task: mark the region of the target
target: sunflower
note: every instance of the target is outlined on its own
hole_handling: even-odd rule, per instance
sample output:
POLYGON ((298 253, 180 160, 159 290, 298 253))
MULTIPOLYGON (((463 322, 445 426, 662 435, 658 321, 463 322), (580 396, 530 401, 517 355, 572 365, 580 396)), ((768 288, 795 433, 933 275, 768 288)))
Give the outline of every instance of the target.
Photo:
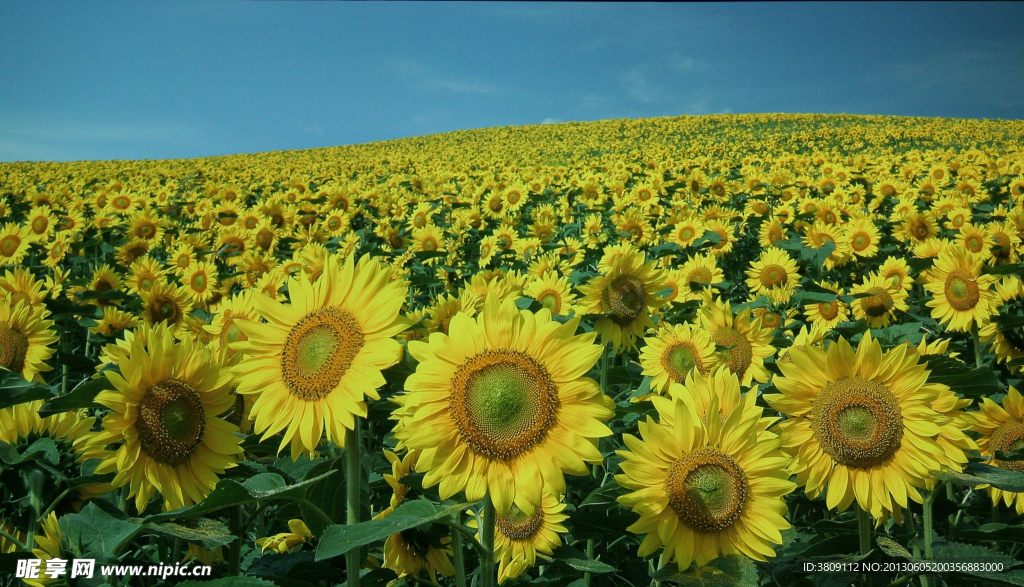
POLYGON ((854 285, 850 292, 851 295, 870 294, 854 300, 852 306, 854 315, 858 320, 865 319, 871 328, 884 328, 892 322, 897 311, 906 312, 909 308, 906 301, 908 295, 907 291, 893 284, 892 280, 887 280, 877 274, 871 274, 860 284, 854 285))
POLYGON ((988 226, 992 240, 992 254, 998 264, 1017 263, 1019 260, 1019 248, 1022 240, 1018 236, 1017 231, 1012 222, 991 222, 988 226))
POLYGON ((11 271, 5 271, 0 278, 0 299, 6 297, 7 301, 12 307, 22 303, 29 305, 36 309, 40 308, 46 295, 43 290, 44 282, 36 279, 29 269, 22 267, 18 267, 11 271))
POLYGON ((264 553, 270 550, 282 554, 293 551, 301 550, 302 546, 308 541, 314 538, 311 532, 305 523, 300 519, 291 519, 288 523, 290 532, 277 534, 273 536, 257 539, 256 544, 264 553))
POLYGON ((774 218, 769 221, 762 222, 759 231, 759 245, 763 248, 775 247, 778 243, 787 239, 787 229, 779 220, 774 218))
POLYGON ((752 263, 751 268, 745 272, 749 278, 745 281, 754 295, 763 294, 776 303, 786 303, 790 300, 799 281, 799 275, 796 263, 784 250, 773 247, 762 250, 758 259, 752 263))
POLYGON ((202 304, 206 302, 212 298, 215 292, 215 287, 218 280, 218 274, 215 264, 205 261, 201 261, 193 264, 185 271, 181 278, 184 288, 191 299, 195 302, 202 304))
POLYGON ((31 587, 46 587, 58 583, 62 574, 48 570, 46 562, 54 559, 61 560, 66 564, 74 557, 69 553, 62 552, 62 545, 63 535, 55 512, 51 512, 39 527, 43 530, 42 536, 37 533, 35 540, 36 546, 31 553, 42 562, 38 572, 36 578, 26 578, 22 581, 31 587))
POLYGON ((930 238, 934 238, 938 236, 938 225, 936 219, 932 213, 912 211, 903 215, 900 222, 896 224, 893 230, 893 236, 899 240, 909 245, 923 242, 930 238))
POLYGON ((469 501, 477 501, 489 494, 499 515, 507 515, 513 503, 528 515, 542 504, 544 486, 563 494, 565 489, 564 471, 577 475, 588 475, 587 462, 602 462, 596 441, 612 433, 602 422, 612 417, 612 399, 602 394, 596 382, 584 376, 595 364, 603 349, 593 343, 597 333, 575 335, 579 317, 561 324, 552 320, 547 308, 535 313, 518 309, 511 297, 502 302, 490 294, 480 315, 474 320, 461 312, 452 319, 448 335, 434 334, 426 341, 409 341, 407 349, 420 364, 406 382, 407 393, 394 400, 400 405, 391 418, 399 420, 394 436, 407 448, 421 450, 416 469, 427 474, 422 481, 425 488, 439 483, 442 500, 464 490, 469 501))
POLYGON ((217 417, 233 407, 234 399, 230 394, 231 382, 229 374, 219 368, 211 353, 204 346, 187 341, 176 342, 170 329, 163 324, 152 328, 146 327, 144 336, 134 336, 126 355, 118 361, 120 373, 109 370, 103 372, 115 389, 98 393, 95 401, 111 410, 103 420, 104 431, 100 435, 105 443, 123 442, 114 453, 97 466, 96 473, 117 472, 112 486, 120 487, 130 483, 129 497, 134 496, 137 511, 141 514, 157 491, 162 495, 164 512, 200 502, 212 491, 218 480, 217 476, 235 465, 236 455, 242 452, 236 426, 217 417))
MULTIPOLYGON (((597 277, 578 289, 585 297, 579 303, 581 313, 606 314, 598 319, 594 328, 601 336, 602 344, 612 343, 613 352, 631 349, 635 346, 635 338, 643 334, 644 330, 654 326, 651 314, 665 304, 665 299, 656 294, 665 287, 662 271, 657 269, 655 261, 647 262, 642 252, 628 246, 612 261, 608 263, 608 268, 603 275, 597 277)), ((602 264, 611 257, 606 251, 602 264)))
MULTIPOLYGON (((535 565, 537 552, 550 556, 562 544, 558 533, 568 533, 567 528, 560 523, 570 517, 562 513, 567 505, 549 492, 545 492, 541 506, 536 509, 533 514, 527 514, 514 505, 506 516, 497 516, 495 523, 495 561, 499 563, 498 574, 498 583, 503 583, 506 579, 518 577, 527 569, 535 565)), ((478 525, 475 519, 469 519, 467 526, 475 529, 478 525)), ((477 537, 481 540, 482 533, 478 532, 477 537)))
MULTIPOLYGON (((425 573, 436 584, 436 573, 449 577, 455 575, 455 570, 450 559, 452 555, 451 537, 440 532, 443 527, 438 524, 430 524, 429 529, 413 528, 390 535, 386 540, 384 546, 384 567, 394 570, 400 577, 406 575, 418 576, 425 573)), ((392 474, 384 474, 384 479, 393 489, 389 507, 373 517, 374 520, 383 519, 396 509, 404 500, 409 491, 408 487, 399 481, 413 472, 419 452, 411 450, 402 459, 390 451, 384 451, 385 456, 392 466, 392 474)))
POLYGON ((878 275, 891 287, 908 291, 912 289, 914 280, 910 279, 910 267, 905 259, 900 257, 888 257, 877 271, 878 275))
POLYGON ((959 247, 953 247, 940 254, 937 261, 929 274, 929 282, 924 284, 924 288, 933 295, 926 305, 932 308, 931 316, 947 326, 948 330, 965 332, 986 324, 997 311, 997 296, 993 286, 997 280, 997 276, 982 274, 982 259, 959 247))
POLYGON ((575 296, 572 292, 568 282, 568 277, 560 277, 555 271, 545 271, 541 277, 530 282, 523 293, 528 296, 538 301, 554 315, 568 316, 574 312, 575 296))
MULTIPOLYGON (((830 330, 839 323, 847 321, 849 317, 849 309, 847 304, 837 298, 827 302, 810 303, 802 307, 809 323, 830 330)), ((829 282, 818 282, 818 286, 833 292, 838 296, 844 295, 843 289, 835 283, 829 282)))
POLYGON ((7 265, 19 265, 28 251, 31 232, 28 227, 22 226, 15 223, 7 222, 0 231, 0 266, 7 265))
POLYGON ((741 385, 748 386, 755 380, 762 384, 768 381, 769 373, 764 365, 764 360, 774 354, 775 348, 770 345, 773 338, 772 330, 763 328, 760 319, 751 319, 751 311, 748 307, 735 316, 732 310, 730 302, 712 298, 711 292, 705 292, 702 297, 704 304, 699 317, 703 328, 710 333, 713 341, 718 347, 723 347, 718 360, 740 378, 741 385))
POLYGON ((688 375, 695 370, 701 374, 706 375, 718 364, 719 358, 715 351, 715 344, 707 330, 688 324, 673 324, 661 326, 654 337, 644 338, 645 345, 640 352, 640 363, 643 368, 643 375, 652 377, 650 387, 654 393, 665 394, 674 383, 683 383, 688 375))
POLYGON ((919 363, 920 354, 909 352, 906 344, 883 353, 880 344, 866 331, 855 351, 843 337, 826 350, 811 346, 790 349, 790 361, 777 363, 784 376, 772 380, 781 393, 764 395, 766 402, 789 418, 779 425, 783 447, 793 458, 791 469, 812 500, 826 489, 826 506, 844 511, 854 500, 875 518, 908 506, 907 497, 921 504, 920 490, 934 482, 928 472, 948 468, 958 471, 968 459, 962 451, 976 446, 960 429, 956 398, 945 385, 927 382, 927 363, 919 363))
POLYGON ((726 220, 718 219, 712 219, 705 222, 705 229, 718 235, 719 241, 711 246, 711 253, 717 257, 721 257, 731 252, 734 246, 736 239, 736 232, 735 225, 726 220))
POLYGON ((142 318, 149 324, 165 323, 173 327, 179 325, 187 314, 193 310, 189 293, 186 287, 178 287, 165 281, 161 281, 152 286, 150 290, 141 293, 143 307, 142 318))
POLYGON ((46 313, 34 309, 29 303, 19 303, 13 306, 4 301, 0 305, 0 366, 20 375, 28 381, 43 381, 40 373, 53 370, 46 362, 54 354, 55 349, 49 346, 59 339, 53 327, 53 321, 45 319, 46 313))
POLYGON ((692 217, 682 219, 673 226, 669 235, 670 242, 674 242, 683 248, 689 247, 695 241, 703 236, 705 232, 704 223, 698 218, 692 217))
MULTIPOLYGON (((702 417, 691 404, 678 400, 655 402, 661 423, 649 418, 638 425, 643 441, 624 433, 623 439, 628 450, 616 451, 626 460, 619 465, 624 472, 614 477, 618 483, 632 492, 618 498, 618 502, 642 515, 628 530, 645 536, 636 554, 646 556, 665 546, 659 561, 663 565, 673 561, 681 572, 694 564, 701 567, 722 554, 742 554, 761 561, 775 554, 772 544, 782 544, 781 531, 792 527, 783 517, 788 510, 783 497, 797 487, 788 480, 787 457, 780 449, 780 441, 774 434, 764 432, 758 408, 751 401, 741 402, 724 417, 702 417)), ((720 400, 713 397, 708 413, 718 415, 720 400)), ((734 395, 738 395, 738 380, 733 377, 734 395)))
POLYGON ((220 304, 209 325, 203 326, 204 330, 212 336, 209 346, 213 352, 221 352, 228 358, 235 356, 238 352, 229 346, 234 342, 247 340, 246 336, 238 326, 238 322, 243 321, 259 322, 260 318, 253 301, 255 293, 251 290, 245 290, 225 300, 220 304))
POLYGON ((139 259, 132 263, 130 269, 130 274, 125 284, 129 293, 140 294, 151 289, 153 285, 163 280, 169 271, 163 268, 159 261, 147 256, 139 259))
POLYGON ((56 219, 52 214, 52 210, 44 206, 33 206, 26 216, 24 223, 30 229, 28 238, 33 242, 45 242, 53 232, 56 226, 56 219))
MULTIPOLYGON (((979 411, 971 413, 973 417, 969 429, 982 435, 977 441, 979 451, 989 459, 990 464, 1013 471, 1024 472, 1024 464, 1020 461, 1001 461, 995 458, 995 452, 1010 453, 1024 446, 1024 399, 1015 387, 1011 386, 999 405, 990 398, 983 398, 979 411)), ((1024 494, 1009 492, 985 485, 977 488, 986 488, 995 506, 1002 500, 1007 507, 1015 505, 1018 514, 1024 513, 1024 494)))
POLYGON ((846 232, 837 226, 817 221, 806 229, 803 244, 810 249, 819 249, 825 247, 829 242, 833 243, 835 248, 825 260, 825 269, 830 270, 836 266, 840 266, 846 263, 850 255, 850 245, 846 232))
POLYGON ((695 255, 685 262, 680 268, 682 284, 685 284, 684 290, 685 294, 682 301, 696 300, 701 298, 701 292, 711 285, 723 283, 724 279, 724 272, 717 265, 717 258, 713 255, 695 255))
POLYGON ((857 256, 870 259, 876 256, 878 252, 878 245, 880 241, 880 232, 869 217, 861 217, 851 220, 845 227, 845 239, 849 246, 850 251, 857 256))
POLYGON ((406 285, 403 280, 392 279, 392 272, 367 255, 355 263, 352 256, 343 261, 335 257, 327 259, 322 276, 313 283, 303 274, 288 281, 290 304, 282 304, 262 295, 254 296, 255 305, 266 324, 243 320, 234 323, 247 338, 230 344, 232 348, 248 356, 232 369, 238 380, 237 393, 258 395, 252 409, 256 430, 266 438, 284 430, 279 451, 290 443, 292 458, 297 460, 301 453, 315 451, 324 433, 339 446, 344 446, 346 430, 354 429, 354 417, 367 415, 365 398, 380 399, 376 389, 385 383, 382 371, 400 360, 403 348, 393 337, 406 327, 398 315, 405 300, 406 285))
POLYGON ((119 310, 113 306, 103 306, 103 316, 97 325, 89 327, 89 331, 98 334, 108 336, 114 336, 120 334, 121 331, 138 327, 139 321, 137 317, 133 314, 119 310))

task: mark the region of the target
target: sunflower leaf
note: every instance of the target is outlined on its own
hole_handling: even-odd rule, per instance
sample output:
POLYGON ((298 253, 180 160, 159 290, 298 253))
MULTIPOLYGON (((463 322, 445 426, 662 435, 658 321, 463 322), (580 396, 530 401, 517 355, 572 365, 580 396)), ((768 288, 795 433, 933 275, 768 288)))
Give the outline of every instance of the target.
POLYGON ((925 357, 930 372, 927 379, 931 383, 940 383, 946 385, 956 392, 968 398, 980 398, 987 397, 1004 392, 1004 387, 993 370, 985 367, 970 369, 961 362, 955 359, 941 355, 925 357))
POLYGON ((596 573, 609 573, 617 571, 615 567, 588 557, 585 553, 567 544, 566 543, 553 552, 553 559, 562 561, 573 568, 580 571, 596 573))
POLYGON ((192 544, 196 544, 206 549, 213 550, 220 546, 226 546, 235 540, 235 536, 231 534, 227 526, 221 522, 213 519, 199 517, 191 519, 182 524, 170 522, 158 523, 152 523, 145 525, 145 531, 171 538, 179 538, 192 544))
POLYGON ((101 376, 95 379, 86 379, 65 395, 52 398, 43 404, 38 411, 40 417, 44 418, 54 414, 85 408, 91 408, 100 407, 93 401, 97 394, 105 390, 113 389, 113 386, 105 376, 101 376))
POLYGON ((52 395, 50 388, 42 383, 31 382, 24 379, 21 375, 2 368, 0 372, 0 410, 16 405, 42 399, 49 399, 52 395))
POLYGON ((729 555, 716 558, 703 567, 692 566, 684 572, 679 572, 676 565, 668 565, 650 575, 655 581, 668 581, 684 587, 755 587, 759 584, 757 570, 750 558, 740 555, 729 555))
POLYGON ((235 576, 233 577, 224 577, 219 579, 208 581, 188 581, 178 584, 178 587, 276 587, 275 583, 254 577, 244 576, 235 576))
POLYGON ((931 475, 938 479, 973 488, 979 485, 988 484, 999 489, 1015 493, 1024 492, 1024 474, 979 463, 968 463, 964 473, 958 473, 950 471, 932 471, 931 475))
POLYGON ((468 507, 471 504, 460 504, 441 509, 427 500, 414 500, 402 504, 386 517, 352 525, 333 525, 326 528, 316 550, 315 560, 319 561, 343 555, 355 548, 384 540, 393 534, 447 517, 468 507))

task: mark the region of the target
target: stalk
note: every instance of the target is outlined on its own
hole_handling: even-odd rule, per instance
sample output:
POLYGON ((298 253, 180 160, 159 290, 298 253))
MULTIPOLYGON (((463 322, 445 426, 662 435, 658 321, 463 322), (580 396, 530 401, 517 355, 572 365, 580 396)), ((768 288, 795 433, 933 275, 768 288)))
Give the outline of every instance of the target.
MULTIPOLYGON (((454 566, 456 574, 456 587, 466 587, 466 581, 465 566, 463 548, 463 535, 457 531, 451 530, 453 552, 454 566)), ((460 516, 457 512, 453 517, 452 522, 455 525, 460 525, 460 516)))
MULTIPOLYGON (((346 431, 345 447, 346 461, 347 525, 359 524, 360 502, 361 457, 360 453, 361 421, 357 416, 354 423, 354 428, 346 431)), ((353 548, 346 555, 347 587, 359 587, 360 579, 360 548, 353 548)))
POLYGON ((983 361, 982 344, 981 342, 977 324, 973 322, 971 331, 974 343, 975 358, 976 362, 976 367, 979 368, 983 366, 983 361))
POLYGON ((494 545, 496 514, 492 499, 489 492, 484 497, 483 509, 482 532, 481 536, 483 549, 487 555, 481 557, 480 568, 479 587, 494 587, 496 577, 494 561, 494 545))
MULTIPOLYGON (((871 551, 871 519, 867 511, 862 508, 858 507, 858 522, 860 555, 865 556, 871 551)), ((861 576, 861 585, 864 587, 870 587, 871 583, 870 575, 864 572, 861 576)))
POLYGON ((236 539, 230 550, 229 559, 229 568, 228 572, 229 576, 237 576, 240 574, 241 552, 243 544, 243 538, 241 524, 241 505, 236 505, 228 508, 229 518, 229 529, 236 539))
MULTIPOLYGON (((932 508, 936 497, 939 493, 940 486, 936 486, 933 490, 929 492, 925 499, 923 506, 924 534, 924 560, 933 560, 933 551, 932 547, 933 535, 933 521, 932 508)), ((932 584, 931 577, 926 574, 921 574, 922 587, 931 587, 932 584)))

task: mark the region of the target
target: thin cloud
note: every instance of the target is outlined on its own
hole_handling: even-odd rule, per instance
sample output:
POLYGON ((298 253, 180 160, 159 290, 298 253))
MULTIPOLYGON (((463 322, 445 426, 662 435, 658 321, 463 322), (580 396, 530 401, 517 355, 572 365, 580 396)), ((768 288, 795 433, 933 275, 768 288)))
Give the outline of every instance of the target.
POLYGON ((398 77, 404 80, 414 82, 422 91, 435 92, 444 92, 481 95, 497 93, 497 89, 492 85, 482 82, 467 79, 463 79, 442 75, 426 65, 415 61, 407 60, 393 60, 388 65, 391 71, 398 77))
POLYGON ((636 66, 619 76, 619 80, 627 95, 631 99, 646 103, 649 103, 661 100, 663 95, 661 89, 649 81, 645 69, 641 66, 636 66))

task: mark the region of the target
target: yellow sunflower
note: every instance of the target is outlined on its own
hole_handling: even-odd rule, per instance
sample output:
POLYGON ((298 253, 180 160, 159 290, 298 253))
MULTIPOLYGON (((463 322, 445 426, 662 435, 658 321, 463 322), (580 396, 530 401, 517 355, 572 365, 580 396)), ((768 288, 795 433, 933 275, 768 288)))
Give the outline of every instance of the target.
POLYGON ((982 326, 988 322, 997 310, 998 299, 993 287, 998 277, 981 273, 983 261, 960 247, 953 247, 940 254, 934 266, 929 273, 929 282, 924 284, 924 288, 933 295, 926 305, 932 308, 931 316, 947 326, 950 330, 964 332, 982 326))
POLYGON ((887 326, 892 322, 896 311, 906 312, 909 308, 906 302, 908 295, 907 291, 894 285, 891 280, 887 280, 877 274, 871 274, 860 284, 854 285, 850 292, 854 297, 858 294, 870 294, 854 300, 852 307, 856 320, 865 319, 871 328, 882 328, 887 326))
POLYGON ((120 373, 109 370, 103 372, 115 389, 98 393, 95 401, 111 410, 103 419, 103 431, 100 436, 104 443, 122 442, 114 453, 97 466, 96 473, 117 472, 112 486, 120 487, 130 483, 129 497, 134 496, 137 511, 141 514, 157 491, 162 495, 164 512, 202 501, 215 487, 219 475, 235 465, 236 455, 241 453, 240 438, 235 435, 238 427, 218 418, 233 407, 230 374, 220 369, 211 353, 204 346, 188 341, 176 342, 170 328, 159 325, 133 338, 127 353, 118 363, 120 373))
POLYGON ((647 262, 642 252, 629 247, 609 263, 607 271, 579 288, 581 294, 585 296, 579 303, 581 313, 606 314, 598 319, 594 328, 601 336, 602 344, 612 343, 613 353, 634 348, 636 337, 642 335, 645 329, 655 326, 650 315, 666 303, 657 293, 665 287, 662 271, 656 268, 656 261, 647 262))
POLYGON ((849 246, 850 251, 857 256, 870 259, 876 256, 878 252, 878 245, 880 241, 880 232, 869 217, 861 217, 850 221, 845 227, 845 239, 849 246))
POLYGON ((578 317, 559 325, 545 308, 536 313, 518 310, 511 298, 502 302, 490 294, 480 315, 475 320, 460 312, 451 320, 449 335, 433 334, 428 341, 409 341, 408 350, 420 364, 406 382, 406 393, 395 400, 400 406, 391 417, 399 421, 394 435, 403 445, 421 452, 415 469, 426 474, 422 482, 425 488, 439 483, 442 500, 464 490, 469 501, 477 501, 489 494, 499 515, 507 515, 513 503, 529 515, 542 503, 544 486, 563 494, 565 489, 564 471, 577 475, 588 475, 587 462, 602 462, 596 441, 612 433, 602 422, 612 417, 613 400, 602 394, 596 382, 584 376, 595 364, 603 349, 594 343, 595 333, 575 335, 578 317))
POLYGON ((699 316, 703 327, 710 335, 715 344, 722 348, 719 361, 739 377, 741 385, 749 386, 753 380, 763 384, 768 381, 769 373, 764 365, 764 360, 774 354, 775 348, 770 345, 773 338, 772 330, 762 327, 760 319, 751 319, 751 310, 747 308, 734 316, 730 302, 714 299, 709 292, 704 294, 704 306, 699 316))
POLYGON ((148 324, 153 325, 160 323, 164 323, 172 327, 180 325, 188 313, 193 310, 190 296, 187 288, 177 286, 165 281, 160 281, 152 286, 150 290, 141 293, 143 305, 142 319, 148 324))
POLYGON ((724 282, 724 272, 717 265, 717 258, 712 255, 695 255, 685 262, 680 268, 681 280, 684 285, 682 301, 700 300, 702 293, 708 286, 724 282))
MULTIPOLYGON (((808 321, 813 325, 817 325, 829 330, 841 322, 849 320, 849 308, 845 303, 837 298, 831 301, 806 304, 803 308, 808 321)), ((836 293, 838 297, 844 294, 843 290, 838 284, 826 281, 818 283, 819 286, 836 293)))
MULTIPOLYGON (((1024 472, 1024 461, 1000 461, 995 458, 995 451, 1010 453, 1024 446, 1024 399, 1015 387, 1011 386, 1008 392, 1002 400, 1001 405, 988 398, 983 398, 979 411, 971 414, 973 418, 969 429, 982 434, 977 442, 980 452, 989 459, 990 464, 1013 471, 1024 472)), ((1018 514, 1024 513, 1024 494, 1009 492, 985 485, 978 488, 986 488, 995 506, 1001 501, 1008 507, 1014 505, 1018 514)))
POLYGON ((290 304, 282 304, 263 295, 254 296, 255 307, 268 322, 238 321, 234 323, 247 338, 230 344, 232 348, 245 354, 246 358, 232 368, 238 382, 237 393, 258 395, 252 409, 256 430, 266 438, 284 430, 279 451, 290 443, 292 458, 315 451, 324 433, 339 446, 344 446, 346 430, 354 429, 356 416, 365 417, 367 413, 365 398, 380 399, 376 390, 386 382, 381 372, 401 359, 402 347, 393 337, 406 327, 398 315, 405 300, 406 284, 375 259, 365 256, 355 263, 351 257, 343 261, 335 257, 329 258, 319 279, 311 283, 304 274, 288 281, 290 304))
POLYGON ((0 231, 0 266, 9 265, 19 265, 22 261, 27 253, 30 244, 31 232, 29 228, 12 222, 7 222, 0 231))
POLYGON ((281 554, 301 549, 304 543, 313 538, 311 531, 301 519, 291 519, 288 523, 290 532, 277 534, 273 536, 257 539, 256 543, 263 553, 271 550, 281 554))
POLYGON ((959 227, 959 233, 956 238, 956 243, 962 248, 975 255, 983 262, 988 261, 992 256, 992 240, 986 225, 968 223, 959 227))
POLYGON ((30 304, 22 302, 12 306, 4 300, 0 300, 0 357, 0 366, 20 375, 28 381, 43 381, 39 373, 53 370, 46 362, 54 353, 55 349, 49 346, 58 340, 52 320, 45 320, 46 313, 34 310, 30 304))
POLYGON ((752 263, 751 268, 745 272, 748 277, 746 282, 755 297, 762 294, 777 303, 787 303, 791 298, 800 278, 796 263, 785 250, 772 247, 762 251, 758 259, 752 263))
MULTIPOLYGON (((561 512, 566 508, 566 504, 549 492, 545 492, 541 506, 536 509, 533 514, 527 514, 513 505, 508 514, 504 516, 497 516, 495 522, 495 537, 494 541, 495 561, 499 563, 498 572, 498 583, 503 583, 506 579, 518 577, 526 570, 536 564, 536 552, 550 556, 561 544, 559 533, 569 532, 561 523, 569 517, 561 512)), ((475 519, 470 519, 466 526, 476 529, 478 524, 475 519)), ((483 533, 478 532, 477 536, 480 541, 483 533)))
POLYGON ((568 277, 560 277, 555 271, 547 271, 539 278, 530 282, 524 292, 528 296, 538 301, 554 315, 568 316, 574 312, 575 296, 572 292, 568 282, 568 277))
MULTIPOLYGON (((718 399, 713 397, 706 423, 692 406, 681 400, 655 402, 661 420, 659 424, 650 418, 638 424, 643 441, 627 434, 622 435, 627 449, 616 452, 626 460, 620 464, 624 473, 615 477, 618 483, 632 492, 618 498, 619 503, 631 508, 642 517, 627 530, 645 536, 638 550, 638 556, 648 556, 664 545, 660 564, 674 562, 681 572, 694 564, 701 567, 721 555, 742 554, 761 561, 776 554, 771 544, 782 544, 781 531, 791 527, 784 517, 787 508, 783 497, 797 487, 789 481, 788 458, 780 449, 780 440, 772 433, 763 432, 759 411, 750 401, 741 402, 722 419, 718 399)), ((732 380, 738 396, 738 379, 732 380)))
POLYGON ((719 363, 719 358, 715 351, 715 344, 707 330, 688 324, 672 324, 662 326, 653 337, 644 338, 645 345, 640 352, 640 363, 643 368, 643 375, 652 377, 650 386, 653 393, 665 394, 674 383, 683 383, 688 375, 694 370, 706 376, 719 363))
POLYGON ((919 491, 934 482, 928 472, 947 468, 959 471, 967 459, 962 450, 975 448, 975 443, 960 430, 956 398, 945 385, 927 382, 927 363, 919 363, 920 354, 909 352, 906 344, 883 353, 880 345, 867 331, 855 351, 843 337, 826 350, 812 346, 790 349, 788 361, 777 363, 784 376, 772 380, 781 393, 763 396, 770 406, 788 417, 779 426, 783 447, 793 458, 791 469, 812 499, 827 488, 826 506, 844 511, 854 500, 875 518, 908 506, 907 498, 922 503, 919 491))

